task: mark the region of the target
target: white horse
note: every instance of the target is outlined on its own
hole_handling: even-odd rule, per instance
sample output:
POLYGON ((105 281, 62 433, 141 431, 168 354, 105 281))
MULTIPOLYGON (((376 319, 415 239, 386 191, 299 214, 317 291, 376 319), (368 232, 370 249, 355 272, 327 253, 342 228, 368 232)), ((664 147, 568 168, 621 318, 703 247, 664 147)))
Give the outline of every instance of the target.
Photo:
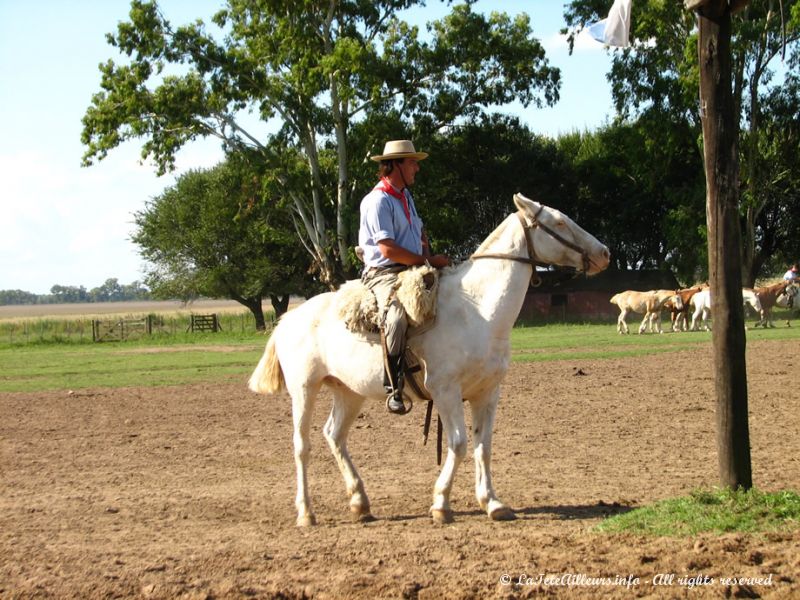
MULTIPOLYGON (((693 295, 690 302, 694 309, 690 330, 695 331, 702 325, 706 332, 710 330, 711 297, 710 292, 710 288, 705 288, 693 295)), ((742 288, 742 294, 743 304, 746 310, 748 304, 759 315, 762 310, 761 303, 753 290, 748 288, 742 288)))
MULTIPOLYGON (((491 441, 500 383, 510 363, 510 332, 520 310, 536 263, 572 267, 592 276, 609 266, 609 249, 563 214, 519 194, 513 197, 519 212, 510 215, 492 232, 469 261, 441 273, 435 326, 409 338, 408 343, 424 369, 424 386, 433 399, 442 420, 447 440, 447 456, 433 490, 432 517, 439 522, 453 521, 449 498, 455 474, 467 451, 464 399, 471 409, 476 476, 475 489, 479 505, 494 520, 515 519, 514 512, 497 498, 491 479, 491 441)), ((323 384, 331 389, 334 403, 323 432, 344 479, 350 508, 357 519, 372 520, 369 501, 346 445, 348 432, 366 397, 384 402, 382 351, 378 336, 353 335, 336 316, 333 292, 316 296, 283 316, 268 342, 264 354, 249 381, 249 389, 261 393, 276 393, 285 386, 292 399, 297 490, 297 524, 303 526, 316 524, 309 497, 307 478, 310 424, 317 394, 323 384)))

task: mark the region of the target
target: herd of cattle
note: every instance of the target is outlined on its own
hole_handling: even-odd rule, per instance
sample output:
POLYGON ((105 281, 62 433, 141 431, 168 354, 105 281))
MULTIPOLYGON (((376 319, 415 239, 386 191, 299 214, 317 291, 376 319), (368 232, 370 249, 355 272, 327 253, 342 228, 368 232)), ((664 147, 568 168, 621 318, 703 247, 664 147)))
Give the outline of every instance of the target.
MULTIPOLYGON (((710 330, 709 321, 711 314, 710 288, 706 285, 699 285, 689 288, 676 290, 626 291, 614 295, 609 301, 619 307, 620 313, 617 322, 617 328, 620 334, 629 333, 626 317, 631 313, 644 314, 638 333, 653 332, 663 333, 661 325, 661 314, 665 309, 671 312, 672 332, 703 329, 710 330), (691 324, 688 323, 691 312, 691 324)), ((771 312, 775 305, 785 308, 800 308, 800 287, 797 283, 785 281, 776 284, 752 289, 743 287, 742 294, 743 301, 746 311, 748 306, 760 317, 754 326, 774 327, 771 312)), ((787 326, 791 325, 787 319, 787 326)))

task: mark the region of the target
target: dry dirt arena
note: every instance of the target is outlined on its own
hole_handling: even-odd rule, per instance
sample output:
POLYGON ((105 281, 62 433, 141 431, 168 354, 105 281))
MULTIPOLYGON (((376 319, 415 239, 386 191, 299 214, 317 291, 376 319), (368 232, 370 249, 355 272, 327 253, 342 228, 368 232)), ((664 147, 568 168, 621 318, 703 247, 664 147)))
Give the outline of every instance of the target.
MULTIPOLYGON (((598 534, 591 529, 606 516, 717 483, 710 344, 690 351, 632 359, 562 361, 513 365, 504 383, 494 439, 494 482, 499 495, 517 511, 517 521, 494 523, 479 511, 474 498, 471 454, 458 473, 453 494, 456 523, 442 526, 432 523, 427 513, 437 472, 434 444, 422 445, 423 406, 404 417, 391 416, 378 404, 368 405, 354 428, 350 448, 364 478, 377 521, 365 524, 351 522, 340 476, 321 434, 330 398, 322 396, 315 419, 310 484, 319 525, 310 529, 295 528, 291 417, 288 397, 256 397, 241 384, 24 394, 0 393, 0 598, 523 598, 545 596, 561 598, 655 598, 800 597, 800 533, 704 535, 686 540, 598 534), (731 577, 763 577, 763 586, 720 581, 731 577), (618 585, 599 585, 603 576, 618 585)), ((798 347, 763 340, 748 343, 750 419, 754 481, 761 490, 800 489, 800 394, 797 389, 798 347)))

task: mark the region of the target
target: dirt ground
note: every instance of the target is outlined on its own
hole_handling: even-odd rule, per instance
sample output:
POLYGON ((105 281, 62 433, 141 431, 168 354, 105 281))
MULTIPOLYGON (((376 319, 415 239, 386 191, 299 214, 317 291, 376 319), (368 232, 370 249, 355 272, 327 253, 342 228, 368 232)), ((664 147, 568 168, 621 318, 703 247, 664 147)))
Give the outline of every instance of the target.
MULTIPOLYGON (((717 483, 710 345, 689 351, 634 359, 578 360, 513 365, 504 383, 494 439, 494 482, 500 497, 517 511, 517 521, 493 523, 479 510, 474 498, 471 454, 457 475, 453 494, 456 522, 436 526, 427 514, 437 470, 434 444, 422 445, 423 406, 404 417, 391 416, 378 404, 368 405, 354 427, 350 448, 366 484, 376 521, 365 524, 351 522, 340 476, 321 434, 330 399, 323 395, 315 418, 310 483, 318 527, 295 528, 291 414, 288 397, 261 397, 247 391, 244 384, 20 394, 0 393, 0 598, 399 598, 656 597, 661 598, 800 597, 800 533, 704 535, 687 540, 599 534, 590 530, 606 516, 717 483), (722 581, 739 577, 763 578, 762 583, 722 581)), ((754 482, 761 490, 800 489, 800 396, 797 392, 798 348, 761 340, 748 343, 748 377, 754 482)))

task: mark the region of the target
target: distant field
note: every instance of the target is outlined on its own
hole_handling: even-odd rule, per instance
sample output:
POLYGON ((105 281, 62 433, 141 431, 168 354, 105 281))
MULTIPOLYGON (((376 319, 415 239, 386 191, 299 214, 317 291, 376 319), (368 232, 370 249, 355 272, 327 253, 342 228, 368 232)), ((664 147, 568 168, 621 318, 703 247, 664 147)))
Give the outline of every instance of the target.
MULTIPOLYGON (((232 300, 200 300, 187 304, 178 301, 146 301, 124 302, 85 303, 22 305, 0 306, 0 321, 13 319, 38 318, 66 318, 117 315, 136 315, 140 314, 181 313, 241 312, 247 310, 244 306, 232 300)), ((269 302, 265 302, 265 310, 270 308, 269 302)))

